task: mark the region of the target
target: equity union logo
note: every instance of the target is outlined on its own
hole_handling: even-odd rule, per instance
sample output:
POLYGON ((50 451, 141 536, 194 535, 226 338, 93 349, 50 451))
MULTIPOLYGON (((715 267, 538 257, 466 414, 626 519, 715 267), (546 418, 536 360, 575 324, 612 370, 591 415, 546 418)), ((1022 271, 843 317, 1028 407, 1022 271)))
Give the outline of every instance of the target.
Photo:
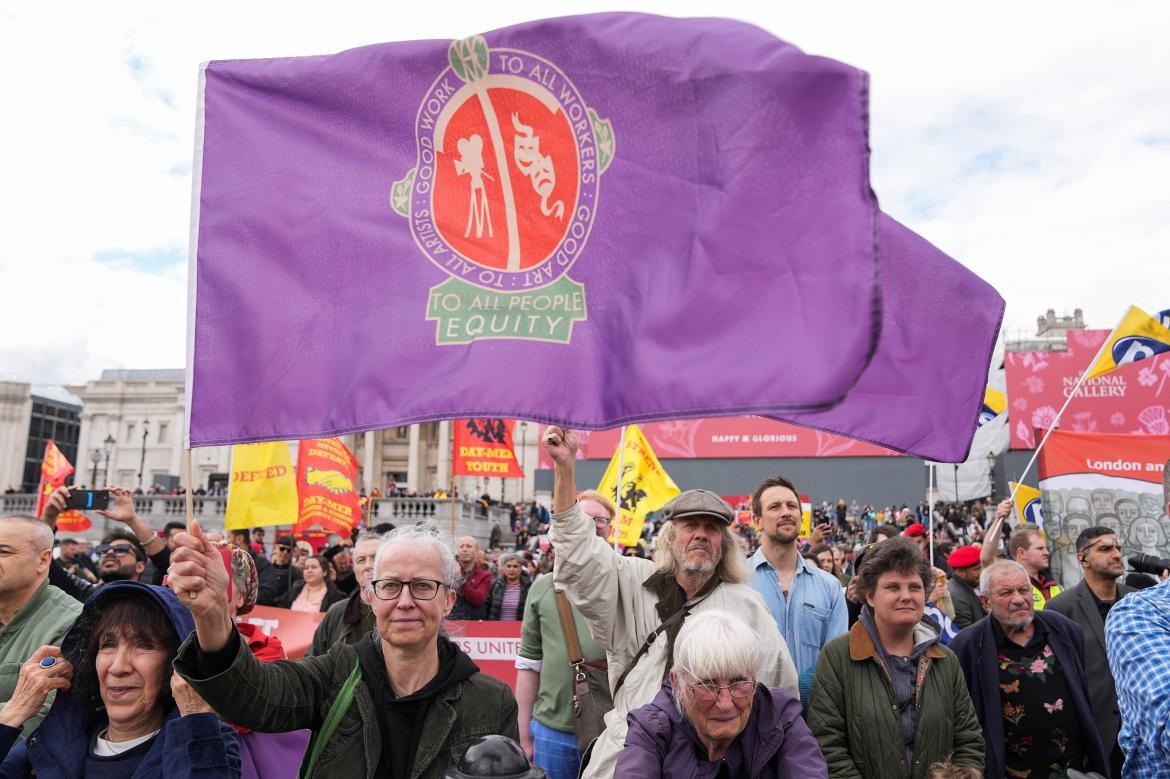
POLYGON ((449 67, 441 72, 423 97, 416 121, 417 165, 393 185, 390 198, 393 209, 409 220, 411 232, 422 253, 451 277, 429 291, 426 318, 437 322, 437 344, 463 344, 486 338, 529 339, 569 343, 573 322, 586 319, 584 286, 566 275, 587 244, 596 213, 601 175, 613 159, 615 143, 611 125, 590 108, 568 77, 556 65, 530 52, 506 48, 490 49, 482 36, 453 42, 448 49, 449 67))

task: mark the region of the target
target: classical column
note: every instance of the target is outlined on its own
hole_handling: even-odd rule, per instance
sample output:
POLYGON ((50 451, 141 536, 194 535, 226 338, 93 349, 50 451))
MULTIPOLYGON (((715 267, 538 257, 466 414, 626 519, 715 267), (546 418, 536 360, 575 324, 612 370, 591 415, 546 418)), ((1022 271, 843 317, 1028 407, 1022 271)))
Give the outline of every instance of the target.
POLYGON ((436 478, 437 483, 432 488, 450 489, 451 467, 451 422, 444 420, 439 423, 438 428, 436 460, 437 469, 436 478))
POLYGON ((409 428, 408 459, 406 491, 421 491, 420 478, 425 468, 425 458, 420 449, 420 425, 412 424, 409 428))
POLYGON ((363 482, 367 495, 372 493, 375 487, 379 487, 381 476, 377 471, 376 461, 381 458, 375 458, 375 431, 365 431, 363 439, 363 482))

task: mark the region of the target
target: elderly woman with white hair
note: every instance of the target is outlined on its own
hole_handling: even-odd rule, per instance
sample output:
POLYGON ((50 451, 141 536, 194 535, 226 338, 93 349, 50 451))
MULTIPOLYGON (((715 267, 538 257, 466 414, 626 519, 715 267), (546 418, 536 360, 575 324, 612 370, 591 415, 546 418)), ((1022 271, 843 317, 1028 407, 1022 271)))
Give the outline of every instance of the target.
POLYGON ((769 688, 757 682, 763 661, 760 636, 737 615, 723 611, 710 611, 692 616, 680 630, 675 650, 675 663, 662 690, 652 702, 629 713, 625 749, 618 760, 615 776, 658 777, 710 777, 727 776, 757 778, 799 777, 803 779, 828 776, 827 766, 814 736, 802 719, 800 701, 781 688, 769 688))

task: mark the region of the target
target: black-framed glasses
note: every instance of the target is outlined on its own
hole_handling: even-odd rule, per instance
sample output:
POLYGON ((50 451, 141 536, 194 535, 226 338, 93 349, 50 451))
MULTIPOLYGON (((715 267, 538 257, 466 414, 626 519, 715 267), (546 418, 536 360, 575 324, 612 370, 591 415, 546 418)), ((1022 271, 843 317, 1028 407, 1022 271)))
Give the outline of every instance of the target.
POLYGON ((699 702, 706 704, 713 704, 718 698, 721 691, 726 689, 732 698, 742 699, 750 696, 755 692, 756 682, 752 680, 737 680, 725 685, 716 685, 711 682, 701 682, 690 685, 692 691, 699 702))
POLYGON ((444 583, 438 580, 424 579, 415 579, 405 582, 394 579, 382 579, 372 581, 370 585, 375 596, 381 600, 396 600, 401 594, 404 587, 409 587, 411 597, 416 600, 431 600, 435 598, 444 583))

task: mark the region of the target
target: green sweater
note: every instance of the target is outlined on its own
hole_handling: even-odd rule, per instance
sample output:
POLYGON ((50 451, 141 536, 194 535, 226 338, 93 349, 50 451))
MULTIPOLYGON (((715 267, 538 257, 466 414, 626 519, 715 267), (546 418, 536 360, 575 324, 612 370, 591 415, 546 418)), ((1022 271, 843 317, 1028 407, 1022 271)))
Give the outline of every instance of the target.
MULTIPOLYGON (((81 612, 82 604, 61 590, 49 584, 46 579, 8 624, 0 627, 0 703, 7 702, 15 689, 21 667, 41 645, 59 646, 64 636, 81 612)), ((23 728, 22 737, 26 736, 38 726, 54 700, 52 692, 37 716, 29 720, 23 728)))
MULTIPOLYGON (((521 640, 516 668, 540 671, 540 687, 531 715, 545 726, 566 733, 574 733, 575 727, 572 706, 572 675, 564 636, 558 615, 552 575, 543 575, 531 586, 525 606, 521 640)), ((592 639, 587 622, 576 609, 571 608, 584 660, 605 659, 605 652, 592 639)))

